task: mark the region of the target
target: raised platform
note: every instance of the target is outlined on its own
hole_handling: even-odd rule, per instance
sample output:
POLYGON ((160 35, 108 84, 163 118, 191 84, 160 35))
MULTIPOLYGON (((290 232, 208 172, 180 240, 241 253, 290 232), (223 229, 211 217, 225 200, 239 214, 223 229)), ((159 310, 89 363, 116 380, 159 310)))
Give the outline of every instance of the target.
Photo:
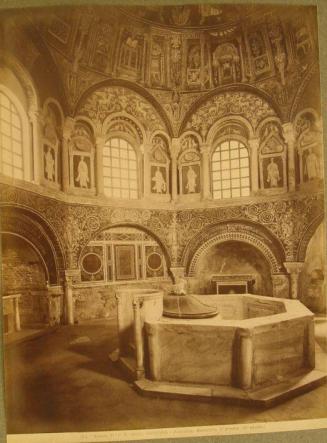
POLYGON ((180 399, 213 401, 216 400, 222 400, 238 404, 242 404, 255 407, 264 407, 268 408, 299 395, 309 391, 327 382, 327 374, 317 370, 313 370, 307 373, 290 378, 278 384, 253 390, 245 390, 229 386, 204 385, 198 384, 199 385, 181 383, 161 382, 144 379, 138 380, 134 382, 135 387, 138 392, 145 396, 180 399))

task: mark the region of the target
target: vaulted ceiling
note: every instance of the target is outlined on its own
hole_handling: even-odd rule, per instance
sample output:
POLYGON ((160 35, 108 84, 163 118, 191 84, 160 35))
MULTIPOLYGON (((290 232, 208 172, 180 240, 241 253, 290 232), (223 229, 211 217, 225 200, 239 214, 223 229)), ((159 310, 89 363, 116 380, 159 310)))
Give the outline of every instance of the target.
POLYGON ((303 93, 309 80, 315 75, 315 81, 319 81, 317 58, 318 50, 316 16, 316 8, 239 5, 187 5, 183 6, 162 6, 132 7, 97 6, 23 9, 2 12, 2 48, 17 57, 30 72, 36 83, 43 101, 50 95, 58 99, 67 113, 73 114, 83 96, 100 85, 118 83, 137 87, 153 97, 165 108, 175 104, 187 110, 200 98, 218 89, 253 87, 270 97, 273 103, 279 106, 282 114, 288 115, 300 99, 299 92, 303 93))

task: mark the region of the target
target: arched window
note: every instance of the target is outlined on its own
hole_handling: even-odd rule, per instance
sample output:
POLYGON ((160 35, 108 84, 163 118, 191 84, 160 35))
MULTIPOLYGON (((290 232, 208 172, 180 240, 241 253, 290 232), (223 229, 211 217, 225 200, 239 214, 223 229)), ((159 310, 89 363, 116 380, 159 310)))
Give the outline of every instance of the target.
POLYGON ((249 157, 248 149, 246 147, 241 141, 235 140, 226 140, 219 144, 214 151, 212 158, 212 184, 213 198, 215 199, 241 197, 250 195, 250 180, 249 157))
POLYGON ((4 92, 0 91, 0 170, 4 175, 20 179, 24 179, 23 142, 23 135, 21 118, 16 107, 12 101, 4 92))
POLYGON ((110 197, 128 199, 138 199, 137 157, 136 153, 132 145, 122 138, 111 138, 105 143, 103 154, 103 166, 104 188, 104 194, 110 197))

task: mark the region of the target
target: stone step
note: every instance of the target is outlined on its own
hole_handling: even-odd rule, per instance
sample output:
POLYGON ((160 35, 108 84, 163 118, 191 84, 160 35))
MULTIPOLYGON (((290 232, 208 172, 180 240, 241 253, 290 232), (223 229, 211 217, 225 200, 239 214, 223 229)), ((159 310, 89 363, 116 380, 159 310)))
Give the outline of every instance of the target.
POLYGON ((254 391, 246 391, 239 388, 228 386, 200 385, 152 381, 147 379, 138 380, 134 382, 137 391, 145 395, 156 397, 199 400, 210 400, 221 399, 235 403, 259 407, 270 407, 298 395, 306 392, 323 384, 327 381, 327 374, 317 370, 313 370, 308 373, 295 377, 293 377, 288 380, 273 386, 257 389, 254 391))

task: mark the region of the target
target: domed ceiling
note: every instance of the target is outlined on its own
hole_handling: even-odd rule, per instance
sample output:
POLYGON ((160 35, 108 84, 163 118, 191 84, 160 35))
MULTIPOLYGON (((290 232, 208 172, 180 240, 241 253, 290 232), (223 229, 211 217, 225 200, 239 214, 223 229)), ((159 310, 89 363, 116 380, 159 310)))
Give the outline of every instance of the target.
MULTIPOLYGON (((206 29, 212 27, 231 25, 233 23, 239 21, 240 17, 245 17, 254 12, 258 13, 258 8, 251 5, 210 5, 202 4, 200 5, 159 6, 133 7, 129 7, 121 8, 124 13, 131 17, 156 26, 162 26, 179 29, 183 28, 206 29)), ((267 9, 262 6, 261 9, 267 9)))
MULTIPOLYGON (((241 88, 254 87, 264 92, 283 110, 289 108, 307 76, 317 69, 317 57, 318 49, 317 38, 316 9, 312 7, 291 7, 252 5, 187 5, 183 6, 162 6, 130 7, 96 6, 49 8, 26 10, 19 15, 20 24, 27 20, 37 31, 38 38, 48 49, 58 69, 60 80, 64 88, 70 112, 74 112, 83 96, 89 90, 109 81, 132 86, 151 94, 163 107, 171 119, 180 118, 196 99, 219 88, 237 87, 241 88)), ((23 59, 27 59, 30 51, 24 38, 20 38, 19 50, 23 59)))

